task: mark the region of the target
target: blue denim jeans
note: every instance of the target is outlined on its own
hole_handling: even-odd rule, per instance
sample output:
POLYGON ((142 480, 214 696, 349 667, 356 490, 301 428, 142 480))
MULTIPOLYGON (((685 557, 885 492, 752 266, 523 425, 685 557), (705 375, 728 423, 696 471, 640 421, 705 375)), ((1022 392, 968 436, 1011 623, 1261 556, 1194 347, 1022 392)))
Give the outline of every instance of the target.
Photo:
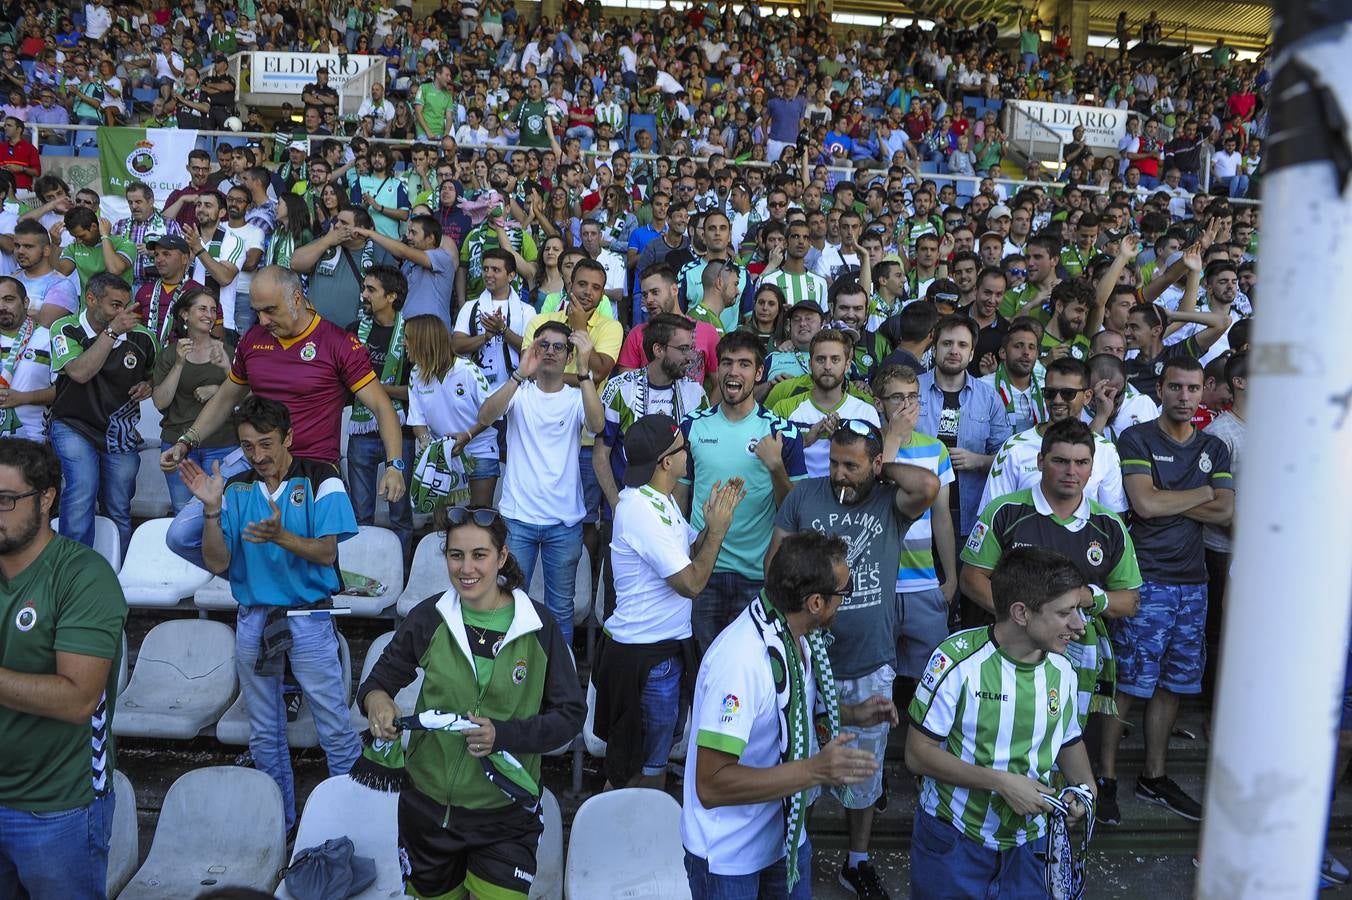
POLYGON ((63 482, 59 504, 60 534, 92 547, 95 535, 95 514, 100 511, 114 522, 118 530, 121 553, 125 556, 132 532, 131 507, 140 460, 139 454, 133 451, 112 453, 102 450, 60 420, 53 420, 49 427, 50 441, 61 463, 63 482))
MULTIPOLYGON (((212 462, 220 461, 224 472, 226 458, 240 448, 233 447, 200 448, 190 451, 186 457, 201 466, 208 474, 212 474, 212 462)), ((178 471, 164 473, 171 501, 172 512, 176 515, 190 502, 194 499, 190 491, 184 483, 178 471)), ((172 445, 161 441, 161 452, 169 450, 172 445)))
POLYGON ((701 654, 705 653, 721 631, 739 615, 759 593, 763 586, 763 581, 749 579, 737 573, 715 571, 704 588, 695 598, 692 608, 692 630, 701 654))
MULTIPOLYGON (((347 774, 361 752, 361 745, 350 724, 341 671, 338 640, 331 616, 323 613, 289 618, 292 647, 287 653, 294 678, 299 683, 314 719, 320 745, 326 756, 330 776, 347 774)), ((264 606, 240 607, 237 615, 236 662, 241 694, 246 704, 250 726, 249 746, 256 768, 272 777, 282 792, 288 830, 295 821, 295 793, 287 731, 287 718, 283 694, 283 675, 259 676, 254 669, 269 608, 264 606)))
MULTIPOLYGON (((203 507, 200 501, 193 497, 181 510, 177 511, 166 533, 166 544, 173 553, 201 568, 207 568, 202 555, 203 507)), ((222 474, 226 479, 247 469, 249 465, 241 449, 236 448, 222 461, 221 468, 222 474)))
POLYGON ((62 811, 37 813, 17 810, 0 805, 0 900, 11 900, 25 895, 32 900, 104 900, 107 875, 108 853, 116 797, 111 792, 97 797, 87 806, 62 811))
POLYGON ((910 893, 912 900, 946 900, 953 897, 990 898, 998 897, 1002 900, 1046 900, 1045 864, 1038 855, 1045 851, 1046 841, 1044 837, 1007 851, 991 850, 961 834, 956 827, 917 808, 914 818, 910 857, 911 862, 910 893))
MULTIPOLYGON (((378 433, 350 435, 347 449, 346 468, 347 487, 358 525, 373 525, 377 502, 389 502, 378 499, 377 475, 379 467, 386 459, 383 443, 378 433)), ((410 553, 413 525, 410 495, 407 491, 400 500, 389 504, 389 517, 392 529, 399 538, 406 559, 410 553)), ((402 448, 406 475, 411 474, 416 460, 414 439, 404 438, 402 448)))
POLYGON ((250 295, 248 291, 238 291, 235 300, 234 329, 241 338, 257 320, 257 316, 250 304, 250 295))
POLYGON ((505 518, 509 529, 508 540, 509 549, 518 562, 528 581, 532 578, 538 556, 542 563, 546 607, 557 623, 567 644, 571 644, 573 629, 573 615, 576 584, 576 567, 582 551, 582 524, 568 525, 557 523, 538 525, 505 518))
POLYGON ((757 873, 737 876, 709 873, 707 860, 685 851, 684 861, 693 900, 812 900, 811 839, 804 839, 798 850, 798 880, 791 893, 787 887, 787 869, 784 858, 757 873))
POLYGON ((652 667, 641 693, 642 736, 644 764, 641 771, 644 776, 657 776, 666 772, 672 748, 684 728, 685 710, 681 700, 681 684, 684 668, 682 657, 674 656, 652 667))

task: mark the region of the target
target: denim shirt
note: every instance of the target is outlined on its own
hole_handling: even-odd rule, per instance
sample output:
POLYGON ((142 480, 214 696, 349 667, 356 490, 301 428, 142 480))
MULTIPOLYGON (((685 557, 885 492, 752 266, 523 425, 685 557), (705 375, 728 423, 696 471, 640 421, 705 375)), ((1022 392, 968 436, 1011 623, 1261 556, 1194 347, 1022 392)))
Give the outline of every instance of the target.
MULTIPOLYGON (((968 375, 959 394, 960 413, 957 445, 965 450, 992 456, 1011 434, 1012 430, 1004 405, 993 387, 968 375)), ((960 520, 957 524, 961 535, 968 535, 980 514, 979 503, 988 471, 959 470, 955 468, 959 487, 960 520)), ((935 372, 927 372, 919 376, 920 410, 915 430, 925 434, 937 436, 944 403, 944 391, 935 384, 935 372)))

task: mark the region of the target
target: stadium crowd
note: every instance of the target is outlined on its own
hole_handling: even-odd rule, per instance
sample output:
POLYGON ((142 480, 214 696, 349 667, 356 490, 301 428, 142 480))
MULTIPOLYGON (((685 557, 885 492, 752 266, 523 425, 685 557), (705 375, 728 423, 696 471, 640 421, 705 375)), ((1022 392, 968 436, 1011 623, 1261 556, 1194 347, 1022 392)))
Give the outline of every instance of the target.
MULTIPOLYGON (((1118 777, 1141 799, 1197 822, 1202 805, 1169 775, 1168 746, 1182 699, 1211 692, 1245 426, 1248 334, 1255 303, 1268 70, 1226 47, 1160 64, 1113 52, 1071 57, 1069 31, 1021 18, 1012 33, 951 17, 868 33, 711 1, 614 20, 591 0, 544 24, 501 0, 443 0, 431 16, 375 3, 86 4, 79 12, 45 0, 17 5, 0 63, 6 98, 0 164, 0 488, 0 734, 35 750, 0 778, 0 876, 39 897, 101 896, 112 751, 105 742, 126 604, 93 545, 97 512, 130 544, 143 401, 161 412, 160 463, 173 506, 170 549, 228 580, 239 604, 236 664, 250 719, 252 763, 280 784, 289 827, 297 818, 283 708, 292 683, 308 698, 331 774, 345 774, 366 751, 349 722, 328 606, 343 587, 336 549, 384 506, 408 561, 416 543, 415 513, 437 508, 451 588, 414 608, 357 694, 376 745, 398 738, 396 694, 425 668, 418 709, 459 713, 464 727, 415 734, 399 808, 405 877, 416 896, 526 896, 536 867, 538 789, 512 792, 504 758, 538 782, 541 755, 578 735, 587 705, 574 660, 573 583, 584 548, 604 586, 603 633, 591 673, 608 787, 665 787, 672 749, 688 725, 681 837, 693 896, 810 897, 809 808, 824 787, 846 811, 850 839, 837 879, 861 898, 890 896, 869 856, 889 733, 906 719, 905 766, 921 783, 911 846, 913 897, 1040 892, 1052 801, 1077 784, 1066 818, 1119 824, 1118 777), (188 183, 165 197, 139 181, 125 190, 126 217, 107 217, 103 197, 43 171, 41 149, 88 139, 68 123, 222 130, 235 118, 256 138, 207 138, 182 161, 188 183), (347 117, 323 68, 294 108, 239 110, 229 56, 250 48, 385 56, 386 79, 347 117), (1132 112, 1117 150, 1094 148, 1077 129, 1058 166, 1021 158, 998 124, 1009 99, 1100 105, 1132 112), (1144 709, 1145 767, 1120 774, 1117 754, 1129 713, 1144 709), (28 850, 79 827, 65 854, 36 859, 28 850), (538 560, 545 590, 535 603, 524 590, 538 560), (70 811, 80 819, 45 826, 32 815, 70 811)), ((1330 855, 1321 876, 1345 883, 1348 871, 1330 855)))

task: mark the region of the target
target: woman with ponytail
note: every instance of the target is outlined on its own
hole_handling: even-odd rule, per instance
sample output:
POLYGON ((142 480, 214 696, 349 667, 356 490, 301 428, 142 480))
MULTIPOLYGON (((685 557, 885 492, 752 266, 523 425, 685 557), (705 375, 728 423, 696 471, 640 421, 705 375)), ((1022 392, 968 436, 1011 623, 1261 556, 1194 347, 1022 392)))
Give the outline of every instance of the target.
POLYGON ((525 575, 507 547, 507 524, 495 510, 485 507, 447 508, 444 546, 450 582, 447 592, 424 600, 406 618, 360 688, 357 701, 366 714, 374 743, 398 744, 401 726, 412 730, 404 763, 406 777, 400 791, 398 820, 401 856, 407 860, 406 890, 413 896, 527 897, 536 869, 536 851, 543 828, 538 814, 540 754, 568 743, 581 730, 586 708, 571 655, 553 618, 525 594, 525 575), (392 697, 415 679, 419 667, 425 672, 414 716, 404 720, 392 697))

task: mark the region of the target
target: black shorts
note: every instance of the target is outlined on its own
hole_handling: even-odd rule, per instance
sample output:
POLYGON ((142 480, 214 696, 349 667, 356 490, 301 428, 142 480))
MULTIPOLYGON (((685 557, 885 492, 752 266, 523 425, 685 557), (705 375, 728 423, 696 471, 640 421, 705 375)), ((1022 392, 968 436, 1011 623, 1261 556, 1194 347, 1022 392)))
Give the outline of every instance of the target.
POLYGON ((536 873, 536 857, 543 826, 543 818, 516 805, 492 810, 451 809, 448 819, 445 807, 411 787, 401 792, 398 807, 399 840, 401 864, 408 883, 423 897, 439 897, 465 885, 475 895, 484 896, 481 886, 497 888, 491 894, 498 897, 503 891, 516 892, 525 900, 536 873))

